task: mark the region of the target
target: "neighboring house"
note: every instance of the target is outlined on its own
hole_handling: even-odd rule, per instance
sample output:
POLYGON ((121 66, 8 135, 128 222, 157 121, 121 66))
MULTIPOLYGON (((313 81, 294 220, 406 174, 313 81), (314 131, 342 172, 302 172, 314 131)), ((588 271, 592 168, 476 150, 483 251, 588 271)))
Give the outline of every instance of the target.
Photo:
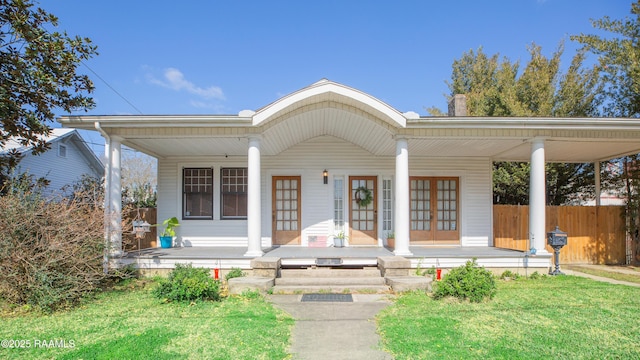
POLYGON ((27 173, 37 178, 45 177, 49 181, 49 185, 45 191, 47 195, 61 192, 64 187, 70 185, 81 179, 82 175, 88 175, 99 179, 103 177, 105 169, 102 163, 84 141, 76 129, 55 128, 46 139, 50 146, 49 150, 38 155, 33 155, 30 147, 26 147, 13 140, 9 140, 4 147, 0 149, 0 154, 4 154, 13 149, 17 149, 23 157, 18 164, 17 173, 27 173))
MULTIPOLYGON (((122 144, 158 158, 158 220, 176 216, 180 219, 179 242, 185 246, 227 246, 246 247, 246 257, 261 256, 265 248, 280 245, 303 247, 329 246, 331 237, 342 230, 346 233, 348 246, 384 246, 387 233, 395 232, 395 255, 411 255, 410 245, 443 245, 463 247, 493 247, 492 190, 492 162, 497 161, 530 161, 532 170, 529 228, 531 233, 531 245, 541 254, 545 253, 545 162, 594 162, 640 151, 640 119, 565 118, 497 118, 464 116, 462 99, 456 96, 452 117, 422 117, 413 112, 402 113, 365 92, 323 79, 255 111, 241 111, 238 115, 86 116, 65 116, 58 120, 66 127, 100 131, 107 141, 109 169, 107 173, 109 209, 117 216, 120 210, 120 153, 122 144)), ((116 232, 110 232, 117 252, 120 240, 116 232)), ((118 226, 118 217, 114 216, 113 228, 118 226)))

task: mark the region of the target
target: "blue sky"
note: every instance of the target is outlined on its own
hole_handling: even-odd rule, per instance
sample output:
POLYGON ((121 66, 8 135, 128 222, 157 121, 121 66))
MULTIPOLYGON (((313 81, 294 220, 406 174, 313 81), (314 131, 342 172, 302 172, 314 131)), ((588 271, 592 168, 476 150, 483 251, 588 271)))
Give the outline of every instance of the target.
POLYGON ((482 46, 487 54, 499 53, 513 60, 528 61, 527 46, 533 42, 541 45, 544 54, 549 55, 565 40, 565 66, 578 46, 569 40, 570 34, 596 33, 589 20, 609 16, 617 20, 629 15, 631 0, 568 0, 348 1, 225 1, 41 0, 40 6, 59 17, 59 27, 71 34, 91 38, 101 53, 86 64, 135 107, 131 106, 85 67, 80 70, 89 73, 96 85, 94 96, 98 106, 89 115, 139 114, 235 114, 244 109, 255 110, 287 94, 325 78, 362 90, 403 112, 411 110, 427 116, 425 108, 433 106, 446 110, 447 81, 450 77, 452 63, 466 52, 482 46))

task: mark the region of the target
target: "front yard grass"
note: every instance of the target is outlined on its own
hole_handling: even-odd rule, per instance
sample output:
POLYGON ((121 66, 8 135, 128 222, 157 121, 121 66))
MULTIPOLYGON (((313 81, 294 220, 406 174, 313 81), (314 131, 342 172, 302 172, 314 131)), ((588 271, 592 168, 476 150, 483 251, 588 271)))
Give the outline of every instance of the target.
POLYGON ((221 302, 201 302, 193 304, 161 303, 150 291, 155 284, 144 281, 135 281, 136 288, 106 292, 77 309, 48 315, 28 314, 3 314, 0 329, 0 340, 24 340, 23 344, 31 343, 29 348, 6 348, 4 341, 0 353, 0 359, 38 359, 45 358, 68 359, 231 359, 285 359, 293 320, 288 315, 273 307, 260 296, 231 297, 221 302), (55 345, 47 347, 42 346, 46 339, 48 345, 55 345), (141 288, 139 284, 149 284, 141 288))
POLYGON ((497 294, 492 301, 476 304, 449 299, 437 301, 423 293, 411 293, 401 296, 395 304, 381 312, 377 319, 384 346, 397 359, 561 359, 640 359, 640 323, 638 319, 638 309, 640 305, 640 289, 621 285, 614 285, 571 276, 559 276, 537 280, 499 281, 497 294))

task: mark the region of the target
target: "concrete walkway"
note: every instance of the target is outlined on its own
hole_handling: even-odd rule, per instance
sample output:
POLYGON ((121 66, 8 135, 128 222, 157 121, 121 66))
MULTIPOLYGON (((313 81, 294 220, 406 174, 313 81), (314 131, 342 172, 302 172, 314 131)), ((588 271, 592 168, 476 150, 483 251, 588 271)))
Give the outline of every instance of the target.
MULTIPOLYGON (((561 271, 567 275, 579 276, 602 282, 621 285, 625 285, 635 287, 640 287, 640 283, 636 283, 618 280, 589 274, 582 272, 578 269, 565 269, 561 268, 561 271)), ((595 269, 606 271, 619 273, 636 276, 640 278, 640 272, 633 270, 627 270, 622 268, 618 268, 604 265, 579 265, 585 267, 589 267, 595 269)))
POLYGON ((287 312, 296 320, 292 333, 292 342, 290 350, 294 360, 324 360, 329 359, 336 360, 343 359, 356 360, 360 359, 373 360, 381 360, 394 359, 391 355, 381 350, 380 340, 374 319, 375 315, 384 308, 391 304, 390 295, 368 294, 352 294, 353 302, 301 302, 302 295, 267 295, 271 302, 277 307, 287 312))

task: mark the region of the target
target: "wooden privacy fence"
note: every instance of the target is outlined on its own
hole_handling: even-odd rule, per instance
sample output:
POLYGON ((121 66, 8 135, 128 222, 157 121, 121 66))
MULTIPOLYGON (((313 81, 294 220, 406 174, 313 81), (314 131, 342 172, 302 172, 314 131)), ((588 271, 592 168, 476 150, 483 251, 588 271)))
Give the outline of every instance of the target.
MULTIPOLYGON (((560 256, 560 262, 564 264, 626 264, 626 238, 624 214, 624 207, 620 206, 546 206, 546 228, 547 232, 554 230, 556 226, 568 234, 568 244, 561 249, 560 256)), ((529 207, 517 205, 494 205, 493 210, 494 247, 526 251, 529 247, 529 232, 528 225, 529 207)), ((547 251, 553 253, 553 249, 546 245, 547 251)))
MULTIPOLYGON (((158 247, 157 240, 157 227, 151 227, 150 232, 145 234, 144 238, 141 238, 139 242, 131 232, 132 230, 132 223, 138 213, 138 209, 133 209, 129 211, 124 211, 122 216, 123 222, 123 233, 122 237, 124 250, 127 251, 138 250, 138 244, 140 244, 140 249, 153 248, 158 247)), ((139 211, 140 217, 145 221, 152 225, 157 223, 157 208, 140 208, 139 211)))

